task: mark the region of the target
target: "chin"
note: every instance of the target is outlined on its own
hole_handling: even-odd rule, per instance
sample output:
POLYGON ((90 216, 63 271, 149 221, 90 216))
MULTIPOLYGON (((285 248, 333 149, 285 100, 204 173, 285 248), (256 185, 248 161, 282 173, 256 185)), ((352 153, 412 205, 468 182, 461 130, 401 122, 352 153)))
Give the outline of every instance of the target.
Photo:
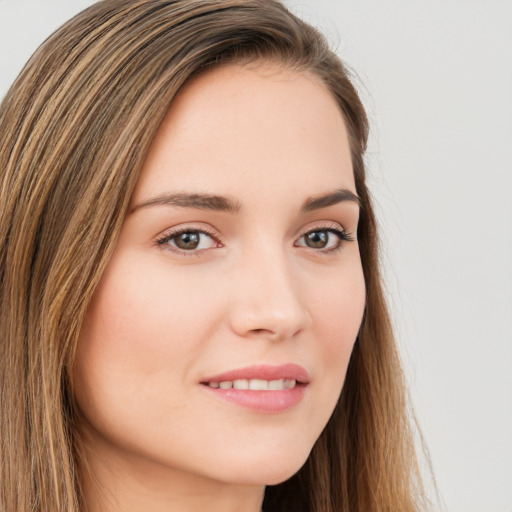
POLYGON ((251 461, 244 461, 242 468, 235 464, 229 468, 226 473, 231 473, 225 475, 225 480, 235 482, 242 485, 276 485, 282 483, 290 478, 300 470, 307 460, 309 452, 302 454, 296 452, 292 454, 273 456, 251 461))

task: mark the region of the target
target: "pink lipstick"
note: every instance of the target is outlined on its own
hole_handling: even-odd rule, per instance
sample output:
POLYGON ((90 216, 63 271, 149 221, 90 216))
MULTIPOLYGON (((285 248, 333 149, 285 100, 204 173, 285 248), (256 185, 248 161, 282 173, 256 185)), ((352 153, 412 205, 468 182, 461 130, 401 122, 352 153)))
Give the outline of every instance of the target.
POLYGON ((259 413, 276 413, 284 411, 298 404, 303 398, 309 379, 307 371, 301 366, 294 364, 286 364, 277 366, 265 365, 259 365, 233 370, 207 378, 201 382, 205 390, 220 398, 259 413))

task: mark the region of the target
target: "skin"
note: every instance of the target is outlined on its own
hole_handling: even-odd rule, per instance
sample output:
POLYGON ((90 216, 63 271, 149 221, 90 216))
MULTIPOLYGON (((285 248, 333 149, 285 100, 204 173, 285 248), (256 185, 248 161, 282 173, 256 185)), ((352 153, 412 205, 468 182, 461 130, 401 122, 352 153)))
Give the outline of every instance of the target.
POLYGON ((74 371, 77 401, 83 415, 80 427, 90 474, 82 466, 84 489, 90 512, 165 511, 256 512, 260 510, 265 486, 285 481, 302 466, 330 416, 339 397, 364 310, 365 287, 356 235, 359 207, 355 201, 343 201, 327 207, 301 212, 305 200, 343 188, 356 194, 345 122, 334 100, 316 77, 267 62, 249 66, 229 65, 211 70, 188 83, 176 97, 153 143, 139 179, 115 251, 90 304, 79 342, 74 371), (200 383, 209 376, 250 365, 296 363, 306 368, 310 378, 302 401, 288 410, 272 414, 256 412, 216 398, 200 383), (141 205, 163 194, 178 192, 224 195, 239 204, 237 212, 215 211, 164 204, 141 205), (195 229, 201 244, 187 254, 170 235, 174 228, 195 229), (313 246, 303 235, 313 231, 325 246, 313 246), (345 242, 327 228, 349 232, 354 240, 345 242), (197 230, 205 230, 212 235, 198 235, 197 230))

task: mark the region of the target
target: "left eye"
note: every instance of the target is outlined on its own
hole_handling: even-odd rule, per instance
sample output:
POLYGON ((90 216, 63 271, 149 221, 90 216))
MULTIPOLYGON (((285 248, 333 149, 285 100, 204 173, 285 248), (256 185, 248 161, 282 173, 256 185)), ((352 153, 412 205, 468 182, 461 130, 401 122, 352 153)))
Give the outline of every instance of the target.
POLYGON ((351 240, 344 231, 330 228, 331 229, 319 229, 311 231, 302 236, 297 243, 297 245, 314 249, 328 250, 340 248, 343 240, 351 240))
POLYGON ((216 241, 206 232, 198 230, 187 230, 174 233, 158 241, 158 245, 168 245, 182 251, 192 251, 208 249, 216 246, 216 241))

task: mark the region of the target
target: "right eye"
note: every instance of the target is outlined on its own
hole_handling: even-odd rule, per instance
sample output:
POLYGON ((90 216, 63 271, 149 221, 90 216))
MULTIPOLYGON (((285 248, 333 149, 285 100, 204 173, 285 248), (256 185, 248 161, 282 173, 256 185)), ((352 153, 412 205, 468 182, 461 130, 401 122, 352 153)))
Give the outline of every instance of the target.
POLYGON ((197 229, 185 228, 167 234, 158 240, 157 244, 163 248, 187 255, 197 254, 197 252, 220 246, 219 242, 214 239, 213 236, 205 231, 197 229))

